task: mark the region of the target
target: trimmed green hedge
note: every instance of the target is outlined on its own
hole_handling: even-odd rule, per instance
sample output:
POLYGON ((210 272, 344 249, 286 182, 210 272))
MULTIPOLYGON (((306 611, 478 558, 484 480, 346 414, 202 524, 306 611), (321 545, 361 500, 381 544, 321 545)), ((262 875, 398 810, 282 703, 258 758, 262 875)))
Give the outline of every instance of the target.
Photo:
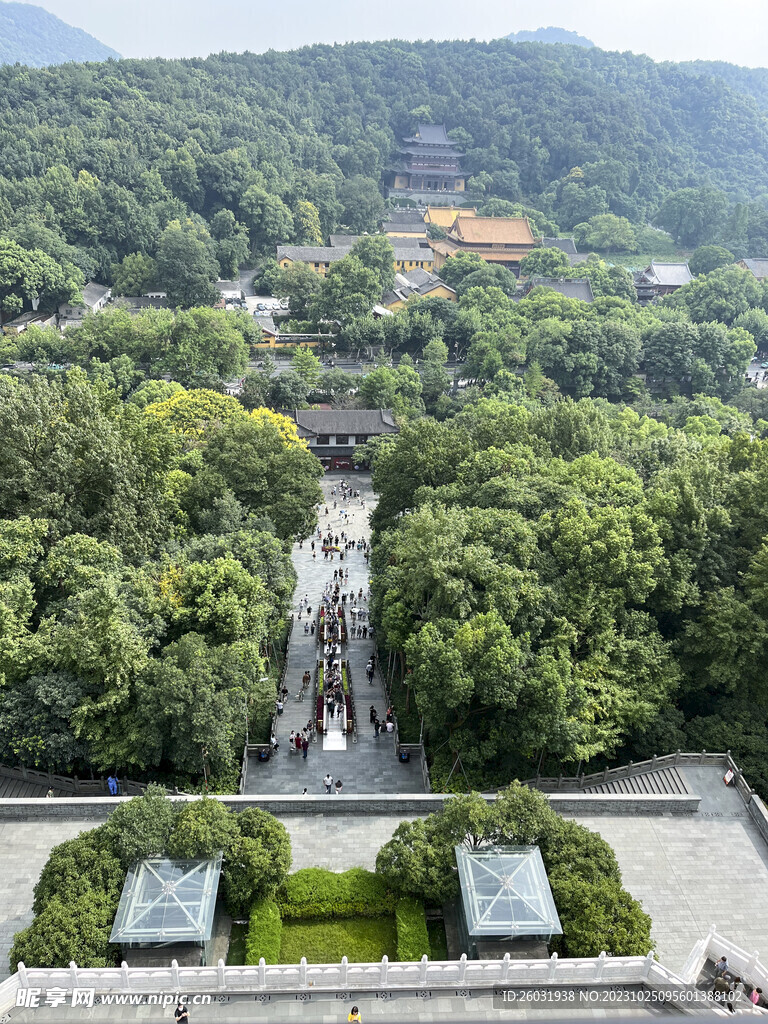
POLYGON ((267 964, 279 964, 282 935, 282 922, 278 906, 274 901, 266 899, 255 903, 251 911, 245 947, 245 963, 249 965, 257 965, 262 956, 267 964))
POLYGON ((395 907, 395 898, 382 876, 360 868, 354 868, 342 873, 336 873, 322 868, 310 868, 297 871, 286 879, 276 898, 283 919, 307 919, 361 917, 378 917, 392 914, 395 907))
POLYGON ((304 920, 286 921, 283 925, 281 948, 281 963, 297 964, 304 955, 309 963, 339 963, 343 956, 347 956, 349 962, 380 962, 383 956, 387 955, 390 961, 395 961, 397 944, 395 920, 390 916, 376 918, 362 918, 327 920, 304 920))
POLYGON ((429 957, 431 953, 424 908, 421 902, 410 896, 397 901, 395 911, 397 934, 397 961, 418 961, 425 954, 429 957))

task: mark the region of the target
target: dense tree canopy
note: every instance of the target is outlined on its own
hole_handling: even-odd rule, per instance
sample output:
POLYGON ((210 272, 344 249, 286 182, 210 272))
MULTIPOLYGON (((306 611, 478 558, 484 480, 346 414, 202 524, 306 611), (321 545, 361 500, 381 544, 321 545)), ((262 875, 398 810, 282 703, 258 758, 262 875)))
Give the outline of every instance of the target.
POLYGON ((320 468, 287 419, 262 408, 248 414, 237 400, 209 392, 147 384, 148 402, 124 402, 103 383, 90 384, 80 369, 58 379, 0 377, 0 413, 3 437, 0 500, 0 757, 14 762, 68 772, 88 770, 159 774, 194 785, 203 768, 221 786, 231 785, 242 746, 246 714, 257 731, 264 728, 274 701, 274 681, 265 670, 265 651, 279 634, 296 579, 285 542, 312 530, 320 468))
MULTIPOLYGON (((374 514, 374 613, 386 645, 400 656, 404 682, 423 718, 437 782, 462 769, 479 786, 533 774, 541 761, 545 774, 573 771, 579 762, 599 765, 617 754, 651 756, 656 736, 664 750, 686 745, 686 736, 726 739, 724 716, 731 712, 746 725, 747 701, 765 718, 768 696, 758 674, 766 632, 759 590, 763 580, 765 517, 762 501, 767 442, 749 436, 750 421, 712 397, 656 406, 654 420, 603 402, 532 403, 521 390, 471 404, 444 424, 422 420, 371 452, 380 502, 374 514)), ((706 335, 689 323, 690 345, 727 345, 728 329, 721 325, 705 325, 706 335)), ((760 727, 760 741, 745 734, 740 752, 757 766, 767 733, 760 727)))

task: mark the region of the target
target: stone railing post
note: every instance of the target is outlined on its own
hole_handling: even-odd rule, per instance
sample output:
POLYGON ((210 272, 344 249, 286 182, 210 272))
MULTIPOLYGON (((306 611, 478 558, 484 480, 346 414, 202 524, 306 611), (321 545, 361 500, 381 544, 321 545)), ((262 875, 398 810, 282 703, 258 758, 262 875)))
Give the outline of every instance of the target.
POLYGON ((506 982, 508 977, 510 966, 511 957, 509 952, 505 952, 502 962, 501 975, 501 982, 504 983, 506 982))
POLYGON ((126 961, 121 961, 121 983, 123 988, 128 992, 130 988, 130 980, 129 969, 128 965, 126 961))
POLYGON ((302 988, 307 988, 307 962, 306 957, 302 957, 300 962, 299 969, 299 983, 302 988))
POLYGON ((655 769, 657 760, 657 756, 658 755, 654 754, 651 761, 651 766, 652 770, 655 769))
POLYGON ((388 968, 388 956, 385 954, 382 958, 380 969, 380 983, 383 987, 387 984, 388 968))
POLYGON ((706 751, 702 749, 699 760, 699 764, 703 766, 705 758, 706 754, 706 751))
POLYGON ((346 988, 347 984, 348 966, 348 959, 346 955, 342 957, 340 968, 340 988, 346 988))
POLYGON ((597 981, 601 981, 605 965, 607 955, 605 951, 600 952, 595 969, 594 980, 597 981))
POLYGON ((225 962, 221 957, 217 964, 217 974, 218 984, 221 989, 225 989, 226 985, 225 962))
POLYGON ((644 961, 642 973, 642 978, 645 982, 649 977, 651 969, 654 963, 654 955, 652 950, 649 950, 644 961))
POLYGON ((679 749, 675 751, 674 760, 674 765, 676 766, 679 764, 680 760, 681 751, 679 749))
POLYGON ((25 964, 22 961, 17 964, 17 970, 19 977, 19 988, 30 988, 25 964))
POLYGON ((258 971, 258 982, 259 988, 263 990, 266 985, 266 965, 264 957, 259 958, 258 971))
POLYGON ((759 959, 759 951, 754 951, 749 958, 744 972, 748 977, 751 976, 755 969, 757 963, 759 959))
POLYGON ((79 988, 78 979, 78 969, 76 964, 73 960, 69 964, 70 981, 73 988, 79 988))
POLYGON ((459 984, 463 984, 466 972, 467 964, 467 955, 464 953, 462 953, 459 964, 458 981, 459 984))
POLYGON ((180 985, 179 966, 177 960, 173 959, 171 963, 171 968, 172 986, 173 990, 177 992, 180 991, 180 985))
POLYGON ((602 782, 606 782, 608 778, 608 775, 609 771, 608 767, 604 767, 603 778, 602 782))
POLYGON ((424 954, 421 959, 419 967, 419 985, 422 987, 427 985, 428 958, 426 954, 424 954))
POLYGON ((558 954, 555 952, 553 952, 550 958, 548 972, 548 981, 554 981, 558 962, 558 954))

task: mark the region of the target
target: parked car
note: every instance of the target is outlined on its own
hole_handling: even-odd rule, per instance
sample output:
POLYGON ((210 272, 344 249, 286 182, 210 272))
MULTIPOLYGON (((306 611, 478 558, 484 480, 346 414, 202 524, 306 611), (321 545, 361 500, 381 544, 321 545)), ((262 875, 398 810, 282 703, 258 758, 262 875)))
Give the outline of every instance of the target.
POLYGON ((289 307, 289 300, 288 298, 284 298, 282 299, 281 299, 279 304, 280 308, 284 309, 288 309, 289 307))
POLYGON ((257 303, 256 309, 260 311, 265 311, 266 309, 266 305, 262 302, 258 302, 260 303, 257 303))

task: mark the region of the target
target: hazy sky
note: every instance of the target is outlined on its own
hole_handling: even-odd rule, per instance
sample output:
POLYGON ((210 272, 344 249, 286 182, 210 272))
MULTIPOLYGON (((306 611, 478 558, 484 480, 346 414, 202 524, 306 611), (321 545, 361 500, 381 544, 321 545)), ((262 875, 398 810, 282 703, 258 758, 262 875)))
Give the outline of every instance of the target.
POLYGON ((464 0, 439 0, 435 3, 396 3, 391 0, 195 0, 42 0, 39 5, 71 24, 83 28, 126 56, 202 56, 219 51, 289 49, 312 43, 391 38, 497 38, 513 31, 553 25, 578 31, 603 48, 643 52, 658 60, 720 59, 748 66, 768 66, 768 0, 672 0, 648 4, 627 0, 482 0, 477 6, 464 0))

